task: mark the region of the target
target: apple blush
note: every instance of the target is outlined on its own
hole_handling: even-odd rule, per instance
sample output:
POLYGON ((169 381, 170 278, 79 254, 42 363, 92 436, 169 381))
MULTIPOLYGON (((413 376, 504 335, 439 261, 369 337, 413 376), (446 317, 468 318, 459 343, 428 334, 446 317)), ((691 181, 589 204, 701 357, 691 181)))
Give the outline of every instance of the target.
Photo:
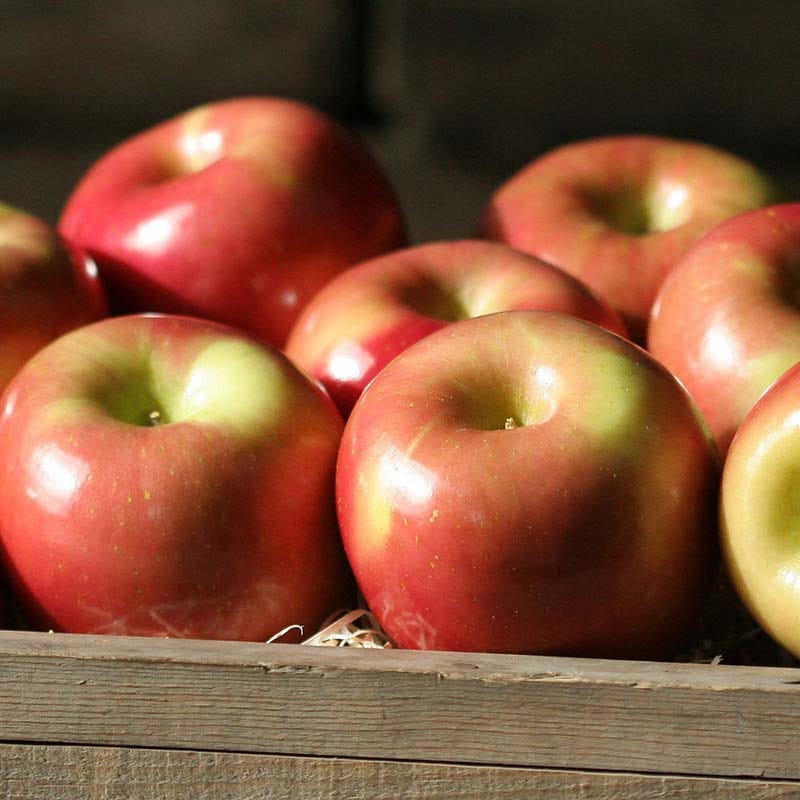
POLYGON ((419 339, 458 320, 511 309, 541 309, 557 311, 586 319, 625 337, 627 333, 621 318, 610 306, 593 295, 581 282, 551 264, 498 243, 475 240, 437 242, 401 249, 350 268, 330 281, 307 305, 294 326, 286 347, 287 355, 325 386, 346 418, 367 383, 395 356, 419 339))
POLYGON ((394 359, 365 389, 347 422, 337 462, 337 510, 346 551, 363 595, 388 635, 402 648, 633 658, 664 658, 674 653, 692 629, 715 579, 718 561, 716 509, 719 467, 715 449, 690 398, 673 376, 642 349, 595 325, 553 311, 507 311, 457 322, 418 341, 394 359))
POLYGON ((264 641, 291 624, 312 631, 332 612, 351 601, 352 581, 337 529, 334 502, 334 468, 343 422, 328 396, 277 351, 225 326, 193 318, 140 314, 104 320, 65 335, 36 354, 8 385, 0 407, 0 542, 4 564, 23 613, 33 627, 70 632, 264 641))
POLYGON ((479 228, 481 234, 543 258, 576 276, 621 313, 635 341, 643 343, 650 311, 661 283, 685 250, 705 232, 730 216, 774 202, 775 192, 769 180, 751 164, 734 155, 703 144, 651 136, 632 135, 606 137, 564 145, 536 159, 498 188, 485 210, 479 228))
POLYGON ((404 222, 392 188, 363 142, 328 116, 300 102, 270 97, 245 97, 200 106, 139 134, 110 150, 89 169, 67 201, 59 226, 64 236, 94 256, 115 313, 151 311, 186 314, 228 323, 281 348, 300 310, 321 286, 346 267, 406 244, 404 222))

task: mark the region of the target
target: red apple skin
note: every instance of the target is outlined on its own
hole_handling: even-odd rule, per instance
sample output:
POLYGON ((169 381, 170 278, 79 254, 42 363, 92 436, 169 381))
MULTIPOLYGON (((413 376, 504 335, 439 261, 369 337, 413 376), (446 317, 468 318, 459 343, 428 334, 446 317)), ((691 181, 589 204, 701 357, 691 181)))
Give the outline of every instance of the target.
POLYGON ((576 279, 553 266, 501 244, 477 240, 459 240, 425 244, 395 251, 351 268, 330 281, 304 309, 290 335, 285 351, 295 362, 324 384, 345 418, 369 381, 394 357, 417 340, 458 320, 505 310, 541 308, 578 316, 624 336, 628 335, 620 316, 576 279))
POLYGON ((93 260, 63 242, 54 229, 37 217, 0 203, 0 393, 27 360, 45 345, 65 332, 100 319, 109 311, 93 260))
POLYGON ((509 311, 458 322, 415 343, 378 374, 359 399, 345 427, 337 468, 337 508, 346 551, 363 595, 391 638, 405 648, 637 658, 667 657, 681 643, 702 608, 717 570, 716 509, 719 466, 714 447, 693 404, 675 379, 642 349, 596 326, 565 315, 544 311, 509 311))
POLYGON ((727 450, 735 432, 749 410, 773 381, 800 360, 800 203, 775 206, 740 215, 717 226, 689 250, 664 283, 654 306, 648 337, 648 349, 682 381, 702 411, 723 455, 727 450))
POLYGON ((268 97, 247 97, 212 103, 187 112, 131 138, 110 151, 89 170, 69 198, 60 221, 61 233, 95 257, 116 313, 143 311, 178 312, 231 324, 281 348, 300 309, 325 282, 350 265, 406 244, 403 217, 388 181, 364 145, 330 117, 300 102, 268 97))
POLYGON ((649 313, 661 283, 685 250, 711 227, 736 214, 774 202, 775 192, 768 179, 746 161, 719 149, 697 143, 652 136, 634 135, 606 137, 564 145, 534 160, 499 187, 488 204, 479 227, 481 234, 538 256, 572 273, 621 313, 635 341, 644 342, 649 313))
POLYGON ((726 569, 739 596, 754 618, 771 637, 796 657, 800 658, 800 550, 797 545, 798 499, 800 495, 800 364, 790 369, 770 387, 746 416, 733 439, 724 466, 720 505, 720 522, 722 549, 726 569))
POLYGON ((330 398, 277 351, 216 323, 189 318, 141 315, 105 320, 61 337, 30 360, 6 389, 0 411, 0 542, 5 565, 23 612, 34 627, 70 632, 263 641, 289 625, 298 624, 312 631, 326 616, 351 598, 352 582, 335 521, 334 469, 343 423, 330 398), (149 425, 149 410, 160 410, 165 424, 149 425))

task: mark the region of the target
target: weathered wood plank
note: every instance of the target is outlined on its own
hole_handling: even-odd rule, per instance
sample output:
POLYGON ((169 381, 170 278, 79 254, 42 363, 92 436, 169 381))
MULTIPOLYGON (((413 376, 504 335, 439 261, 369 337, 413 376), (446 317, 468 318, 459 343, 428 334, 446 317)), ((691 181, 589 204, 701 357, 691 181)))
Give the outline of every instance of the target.
POLYGON ((338 756, 560 768, 726 776, 800 779, 800 670, 605 661, 555 658, 336 649, 292 646, 0 632, 0 741, 184 748, 311 756, 338 756))
POLYGON ((0 799, 5 800, 152 800, 240 800, 257 797, 261 800, 448 800, 524 800, 683 800, 700 797, 716 800, 768 800, 799 797, 800 784, 793 782, 736 780, 596 772, 546 770, 445 764, 314 758, 170 750, 40 745, 0 745, 0 799))

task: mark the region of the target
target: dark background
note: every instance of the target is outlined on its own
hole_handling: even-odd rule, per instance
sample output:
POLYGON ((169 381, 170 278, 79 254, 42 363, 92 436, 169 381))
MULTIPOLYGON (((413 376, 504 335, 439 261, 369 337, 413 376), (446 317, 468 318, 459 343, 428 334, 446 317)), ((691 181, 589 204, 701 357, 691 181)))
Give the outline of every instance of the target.
POLYGON ((495 186, 536 155, 562 142, 608 133, 645 132, 703 140, 738 152, 773 174, 793 197, 800 197, 800 8, 795 1, 765 0, 761 2, 520 0, 177 0, 36 2, 29 0, 0 0, 0 199, 55 221, 72 185, 95 158, 118 141, 173 114, 206 101, 244 94, 281 94, 310 101, 362 133, 396 185, 416 241, 471 235, 478 213, 495 186))

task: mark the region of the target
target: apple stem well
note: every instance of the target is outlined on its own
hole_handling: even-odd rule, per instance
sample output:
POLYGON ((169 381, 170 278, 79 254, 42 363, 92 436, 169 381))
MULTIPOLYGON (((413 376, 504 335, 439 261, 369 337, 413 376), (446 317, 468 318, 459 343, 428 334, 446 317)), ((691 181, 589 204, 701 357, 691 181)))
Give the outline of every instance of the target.
POLYGON ((648 234, 666 231, 679 226, 685 221, 689 211, 688 199, 689 193, 685 186, 672 185, 668 187, 657 186, 653 188, 642 186, 611 190, 591 190, 586 193, 586 200, 589 212, 602 220, 612 229, 631 236, 643 236, 648 234))
POLYGON ((90 387, 88 394, 108 415, 124 423, 141 427, 154 427, 170 423, 169 403, 165 406, 163 392, 159 391, 148 365, 140 365, 126 374, 119 375, 119 383, 111 387, 90 387))
POLYGON ((429 317, 447 322, 453 322, 469 318, 473 316, 464 305, 461 299, 453 289, 428 276, 422 276, 419 281, 404 288, 402 298, 404 304, 419 313, 429 317))

